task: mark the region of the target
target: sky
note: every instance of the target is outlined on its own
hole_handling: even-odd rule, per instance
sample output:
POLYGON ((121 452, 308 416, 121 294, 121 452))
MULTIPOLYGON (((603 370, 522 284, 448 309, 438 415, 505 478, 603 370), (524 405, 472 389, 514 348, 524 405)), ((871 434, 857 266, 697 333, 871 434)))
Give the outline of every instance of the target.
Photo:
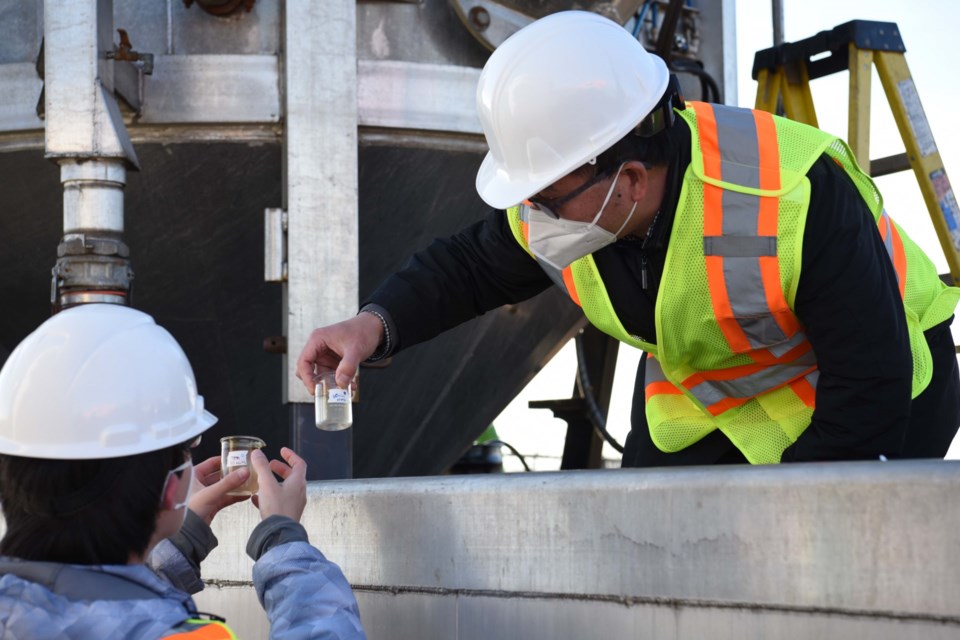
MULTIPOLYGON (((896 22, 907 50, 906 60, 948 175, 960 181, 960 141, 950 120, 960 101, 960 87, 947 58, 957 60, 955 25, 960 24, 960 3, 953 0, 842 0, 784 0, 784 37, 787 42, 803 39, 855 19, 896 22)), ((569 397, 576 371, 576 357, 570 344, 553 359, 495 421, 499 436, 526 456, 529 465, 536 470, 558 469, 567 423, 553 417, 549 410, 527 408, 528 401, 569 397)), ((877 183, 884 196, 886 210, 933 260, 941 274, 949 269, 912 171, 878 178, 877 183)), ((750 76, 755 51, 773 46, 772 0, 736 0, 737 101, 728 98, 728 103, 752 108, 756 94, 756 83, 750 76)), ((841 72, 810 83, 820 128, 845 139, 847 135, 847 113, 848 73, 841 72)), ((640 351, 621 345, 608 420, 608 430, 622 443, 629 429, 630 404, 640 351)), ((902 153, 904 148, 877 75, 873 74, 871 106, 871 159, 902 153)), ((603 457, 613 466, 619 466, 619 454, 606 444, 603 457)), ((523 470, 518 459, 505 454, 505 471, 523 470)), ((956 440, 947 458, 960 458, 960 439, 956 440)), ((960 322, 953 326, 955 342, 960 339, 960 322)), ((694 0, 694 5, 719 0, 694 0)), ((728 86, 725 95, 733 94, 728 86)))

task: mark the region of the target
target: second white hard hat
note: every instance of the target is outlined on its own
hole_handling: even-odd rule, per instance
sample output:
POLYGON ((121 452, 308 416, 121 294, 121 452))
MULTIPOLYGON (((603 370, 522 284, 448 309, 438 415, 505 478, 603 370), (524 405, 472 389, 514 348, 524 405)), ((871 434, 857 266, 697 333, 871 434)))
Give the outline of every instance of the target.
POLYGON ((45 321, 14 350, 0 372, 0 453, 41 459, 83 459, 120 457, 162 449, 194 438, 214 424, 217 418, 204 409, 202 396, 198 395, 193 371, 179 343, 147 314, 115 304, 88 304, 66 310, 45 321))
POLYGON ((490 150, 478 171, 476 188, 483 201, 496 208, 505 208, 520 203, 611 147, 646 117, 657 104, 668 87, 669 72, 664 61, 649 52, 622 26, 597 14, 580 11, 565 11, 547 16, 518 31, 495 50, 481 72, 477 92, 478 115, 490 150))

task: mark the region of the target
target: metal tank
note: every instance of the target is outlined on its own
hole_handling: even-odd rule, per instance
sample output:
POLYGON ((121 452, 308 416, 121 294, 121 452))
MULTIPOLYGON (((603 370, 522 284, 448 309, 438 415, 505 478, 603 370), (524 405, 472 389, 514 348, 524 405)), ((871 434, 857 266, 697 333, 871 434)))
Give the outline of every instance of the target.
MULTIPOLYGON (((49 314, 53 305, 97 301, 125 301, 155 316, 184 345, 209 408, 221 418, 203 447, 212 454, 219 435, 245 433, 261 436, 272 446, 293 442, 314 460, 314 477, 359 477, 434 474, 446 469, 583 323, 582 314, 557 290, 494 312, 396 356, 388 368, 364 370, 354 429, 331 437, 314 430, 311 399, 294 375, 294 360, 312 328, 353 316, 359 301, 413 252, 479 218, 486 210, 473 189, 474 174, 486 150, 474 109, 475 80, 491 48, 535 16, 584 5, 628 24, 642 10, 646 27, 636 31, 651 47, 668 46, 688 68, 697 59, 721 87, 732 74, 730 11, 724 21, 724 3, 612 2, 366 2, 290 0, 46 1, 0 0, 0 228, 0 292, 7 311, 0 318, 0 359, 49 314), (658 38, 671 4, 678 5, 671 38, 658 38), (102 216, 91 194, 109 198, 114 217, 102 216), (67 34, 86 43, 83 56, 72 56, 67 34), (84 149, 71 144, 76 131, 87 131, 84 149), (41 45, 53 19, 63 27, 49 33, 44 57, 41 45)), ((692 97, 699 97, 701 75, 684 72, 692 97)))

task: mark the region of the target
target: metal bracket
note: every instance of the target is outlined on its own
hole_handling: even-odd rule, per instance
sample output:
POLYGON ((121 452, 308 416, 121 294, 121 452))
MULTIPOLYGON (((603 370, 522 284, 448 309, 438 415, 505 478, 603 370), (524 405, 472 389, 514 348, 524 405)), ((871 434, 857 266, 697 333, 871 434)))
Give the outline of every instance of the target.
POLYGON ((265 248, 264 277, 266 282, 287 282, 288 272, 287 247, 288 212, 280 208, 267 208, 265 212, 265 248))
MULTIPOLYGON (((113 67, 114 79, 113 94, 117 97, 138 117, 142 113, 144 90, 144 75, 152 75, 154 67, 154 55, 133 50, 127 31, 123 29, 116 29, 121 40, 114 50, 105 53, 106 58, 114 61, 113 67)), ((42 82, 45 78, 44 42, 42 39, 35 66, 37 73, 42 82)), ((36 108, 37 117, 45 120, 45 90, 42 85, 36 108)))

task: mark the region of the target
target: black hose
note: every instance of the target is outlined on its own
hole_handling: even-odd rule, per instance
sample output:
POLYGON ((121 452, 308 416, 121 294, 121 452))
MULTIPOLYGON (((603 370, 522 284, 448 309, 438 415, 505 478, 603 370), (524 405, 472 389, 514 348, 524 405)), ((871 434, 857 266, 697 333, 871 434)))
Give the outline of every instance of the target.
POLYGON ((701 99, 707 102, 722 103, 722 98, 719 86, 713 77, 703 68, 701 64, 695 61, 678 58, 673 58, 670 63, 670 70, 679 73, 688 73, 696 76, 700 79, 702 96, 701 99))
POLYGON ((607 431, 605 416, 596 401, 586 368, 586 358, 583 345, 582 334, 578 334, 575 339, 578 367, 578 383, 580 390, 587 405, 588 416, 594 427, 603 438, 607 442, 618 452, 622 454, 624 450, 623 446, 607 431))
POLYGON ((493 439, 482 442, 481 445, 497 445, 507 447, 521 462, 525 470, 529 472, 531 470, 526 461, 524 456, 515 448, 511 445, 499 439, 493 439))

